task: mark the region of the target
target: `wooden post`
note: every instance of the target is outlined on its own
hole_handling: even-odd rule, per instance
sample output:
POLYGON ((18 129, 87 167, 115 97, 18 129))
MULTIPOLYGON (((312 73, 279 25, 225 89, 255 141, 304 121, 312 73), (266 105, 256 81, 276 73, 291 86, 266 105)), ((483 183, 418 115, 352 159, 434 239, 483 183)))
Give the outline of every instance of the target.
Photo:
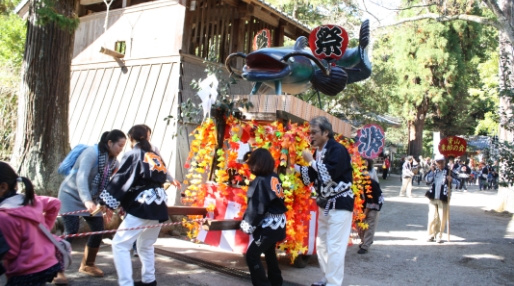
MULTIPOLYGON (((450 197, 448 198, 447 207, 447 241, 450 242, 450 197)), ((444 231, 443 229, 442 231, 444 231)))
POLYGON ((275 47, 279 47, 283 46, 284 42, 284 28, 285 24, 283 21, 279 21, 279 25, 275 30, 273 41, 273 46, 275 47))
POLYGON ((101 53, 117 58, 124 58, 125 55, 121 53, 115 51, 102 47, 101 46, 100 53, 101 53))
MULTIPOLYGON (((186 9, 185 14, 184 24, 184 28, 182 40, 182 50, 189 54, 192 54, 190 47, 191 45, 193 35, 192 31, 193 23, 192 21, 193 15, 196 11, 189 11, 189 9, 186 9)), ((198 29, 197 25, 196 27, 196 31, 198 29)))
POLYGON ((217 133, 217 145, 218 143, 216 150, 214 154, 213 161, 211 165, 211 170, 208 178, 209 180, 213 180, 215 171, 219 162, 218 159, 217 150, 223 148, 224 136, 226 127, 226 123, 224 117, 224 111, 226 110, 218 109, 211 109, 211 114, 215 121, 217 133))

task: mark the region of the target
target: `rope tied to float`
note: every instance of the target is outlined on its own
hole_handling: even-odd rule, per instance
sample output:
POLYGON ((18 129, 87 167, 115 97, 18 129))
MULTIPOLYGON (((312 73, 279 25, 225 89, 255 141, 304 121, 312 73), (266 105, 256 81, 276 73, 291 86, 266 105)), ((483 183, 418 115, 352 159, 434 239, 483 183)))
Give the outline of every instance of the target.
POLYGON ((120 231, 128 231, 144 229, 162 227, 175 225, 179 225, 185 223, 199 222, 202 223, 206 221, 208 219, 204 218, 200 218, 202 219, 199 219, 184 221, 177 222, 163 223, 145 226, 133 227, 132 228, 116 229, 100 231, 92 232, 79 233, 75 234, 61 235, 58 237, 65 239, 65 238, 82 237, 92 235, 97 235, 101 234, 114 233, 120 231))

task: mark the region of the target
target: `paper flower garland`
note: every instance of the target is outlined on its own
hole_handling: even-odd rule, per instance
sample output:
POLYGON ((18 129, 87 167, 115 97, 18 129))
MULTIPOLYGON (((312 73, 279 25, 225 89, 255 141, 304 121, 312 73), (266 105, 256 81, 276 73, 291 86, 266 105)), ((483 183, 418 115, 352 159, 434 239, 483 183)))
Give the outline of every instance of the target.
MULTIPOLYGON (((242 121, 230 116, 226 121, 225 141, 228 148, 216 150, 216 131, 213 121, 209 118, 190 134, 194 137, 189 155, 184 167, 189 169, 184 184, 188 186, 185 192, 184 203, 196 206, 203 206, 207 191, 205 174, 210 171, 215 151, 218 159, 215 174, 217 196, 228 197, 228 183, 244 182, 240 188, 230 188, 232 199, 242 206, 237 218, 242 218, 247 204, 246 192, 248 183, 253 177, 246 164, 242 164, 237 161, 239 144, 241 143, 241 136, 248 136, 253 149, 260 148, 265 148, 269 150, 275 160, 275 166, 280 172, 280 177, 285 195, 285 203, 288 210, 286 214, 287 220, 286 239, 279 245, 279 249, 291 255, 291 263, 298 255, 307 252, 307 247, 304 243, 304 239, 308 236, 308 225, 310 218, 311 186, 305 186, 302 182, 299 174, 294 172, 294 164, 307 165, 301 155, 303 150, 309 148, 309 124, 289 124, 285 126, 279 121, 270 122, 242 121)), ((353 141, 339 136, 336 140, 347 148, 352 158, 353 176, 354 183, 352 187, 355 197, 353 226, 368 227, 362 221, 364 217, 362 209, 363 203, 363 195, 366 191, 366 178, 361 175, 364 168, 363 162, 353 141)), ((184 225, 190 230, 188 237, 195 238, 201 225, 192 223, 184 225)))

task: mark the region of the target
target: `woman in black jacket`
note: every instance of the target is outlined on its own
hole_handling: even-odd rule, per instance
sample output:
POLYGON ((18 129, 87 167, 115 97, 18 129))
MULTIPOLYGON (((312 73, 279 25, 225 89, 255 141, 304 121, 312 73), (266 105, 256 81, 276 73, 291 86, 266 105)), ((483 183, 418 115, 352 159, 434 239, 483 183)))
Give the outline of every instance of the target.
MULTIPOLYGON (((154 225, 168 220, 167 204, 167 196, 163 186, 166 180, 167 169, 161 157, 153 151, 151 144, 147 141, 147 129, 139 124, 131 128, 128 133, 132 150, 124 154, 119 170, 114 176, 100 196, 102 203, 114 210, 121 206, 127 214, 119 228, 121 229, 154 225)), ((117 232, 113 239, 113 255, 118 277, 118 282, 120 286, 145 285, 156 285, 154 261, 154 249, 153 245, 157 239, 161 227, 151 228, 117 232), (141 281, 134 283, 132 277, 132 267, 130 253, 133 243, 137 240, 137 250, 142 266, 141 281)))

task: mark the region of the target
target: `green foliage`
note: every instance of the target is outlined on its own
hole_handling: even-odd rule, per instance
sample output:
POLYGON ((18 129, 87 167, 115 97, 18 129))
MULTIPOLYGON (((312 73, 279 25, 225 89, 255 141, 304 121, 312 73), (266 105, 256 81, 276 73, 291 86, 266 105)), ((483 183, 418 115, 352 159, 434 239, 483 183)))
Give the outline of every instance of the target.
POLYGON ((38 15, 36 24, 43 26, 51 23, 55 23, 60 29, 73 33, 78 27, 80 23, 79 17, 73 13, 73 16, 69 17, 58 12, 55 7, 56 3, 60 0, 42 0, 35 2, 36 7, 34 7, 37 14, 38 15))
POLYGON ((484 120, 479 121, 477 126, 476 127, 475 131, 475 135, 479 135, 490 136, 498 135, 499 127, 499 117, 498 113, 494 112, 486 112, 484 120))
MULTIPOLYGON (((498 52, 497 32, 490 28, 474 23, 463 21, 456 21, 440 23, 430 20, 424 20, 413 22, 408 22, 386 34, 375 42, 372 61, 374 65, 372 80, 378 84, 389 86, 383 90, 390 96, 389 112, 417 124, 425 123, 425 130, 440 130, 444 135, 473 134, 477 121, 484 118, 484 114, 495 110, 495 88, 493 82, 496 72, 492 72, 494 61, 491 56, 498 52)), ((485 13, 475 4, 462 1, 455 1, 447 12, 457 13, 458 11, 480 16, 485 13)), ((416 15, 429 9, 436 13, 437 7, 406 10, 402 12, 400 18, 416 15)))
POLYGON ((23 60, 23 54, 26 35, 26 26, 24 21, 16 14, 9 14, 7 15, 0 15, 0 65, 5 66, 20 67, 23 60))
POLYGON ((17 4, 18 5, 21 0, 1 0, 0 3, 0 14, 7 14, 14 10, 17 4))
POLYGON ((7 0, 0 3, 0 160, 8 160, 12 150, 14 142, 14 136, 16 127, 17 109, 17 93, 20 81, 20 70, 23 58, 26 29, 25 23, 18 15, 11 13, 20 0, 7 0))
POLYGON ((14 143, 15 128, 16 130, 17 106, 17 98, 16 94, 19 84, 20 79, 19 74, 19 69, 11 66, 0 66, 0 160, 7 160, 11 153, 14 143))
POLYGON ((348 31, 350 35, 354 32, 355 28, 360 26, 361 21, 360 16, 361 16, 357 4, 350 0, 339 1, 333 0, 313 0, 307 1, 297 0, 293 1, 289 0, 268 0, 269 3, 278 8, 291 17, 296 19, 302 23, 311 27, 315 27, 322 24, 335 24, 340 25, 348 31))

